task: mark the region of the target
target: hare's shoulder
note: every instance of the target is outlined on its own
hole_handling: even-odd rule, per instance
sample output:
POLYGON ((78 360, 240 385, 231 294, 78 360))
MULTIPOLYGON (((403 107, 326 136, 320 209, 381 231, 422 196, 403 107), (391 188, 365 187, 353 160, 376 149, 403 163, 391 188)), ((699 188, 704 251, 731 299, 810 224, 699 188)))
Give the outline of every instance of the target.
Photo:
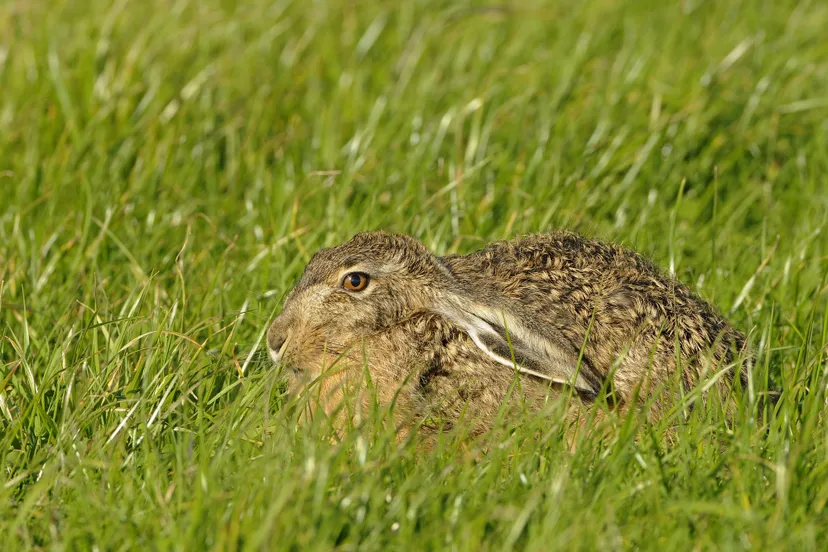
POLYGON ((441 364, 448 365, 459 363, 481 363, 490 364, 492 360, 482 353, 466 330, 459 325, 440 314, 429 311, 421 311, 413 314, 400 322, 388 333, 389 339, 413 348, 418 356, 438 359, 441 364))

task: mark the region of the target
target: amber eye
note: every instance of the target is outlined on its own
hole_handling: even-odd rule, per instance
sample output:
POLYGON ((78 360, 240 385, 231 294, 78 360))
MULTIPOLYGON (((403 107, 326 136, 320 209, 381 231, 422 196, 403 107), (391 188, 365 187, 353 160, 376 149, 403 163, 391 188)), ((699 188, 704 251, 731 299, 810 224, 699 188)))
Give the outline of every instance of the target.
POLYGON ((367 274, 359 272, 354 272, 345 275, 342 284, 343 288, 350 291, 361 291, 365 289, 369 282, 369 277, 367 274))

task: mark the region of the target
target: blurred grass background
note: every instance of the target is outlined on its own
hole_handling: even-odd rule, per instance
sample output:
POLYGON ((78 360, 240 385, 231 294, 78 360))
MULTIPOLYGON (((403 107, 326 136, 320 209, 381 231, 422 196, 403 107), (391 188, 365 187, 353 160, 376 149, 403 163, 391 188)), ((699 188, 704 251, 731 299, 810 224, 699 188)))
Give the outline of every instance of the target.
POLYGON ((480 548, 820 549, 828 531, 828 431, 826 427, 826 219, 828 200, 828 6, 823 2, 588 0, 584 2, 356 1, 31 1, 0 4, 0 499, 0 539, 6 549, 229 549, 480 548), (439 253, 471 251, 488 241, 561 226, 635 247, 691 285, 749 334, 760 359, 756 387, 784 390, 776 409, 758 423, 747 410, 732 427, 696 409, 671 441, 663 428, 634 417, 609 437, 586 438, 575 452, 564 451, 557 421, 532 415, 493 437, 500 444, 481 457, 464 454, 462 436, 449 437, 429 456, 393 443, 379 425, 331 445, 325 426, 298 428, 284 409, 278 374, 259 355, 264 328, 312 253, 364 229, 384 228, 413 234, 439 253))

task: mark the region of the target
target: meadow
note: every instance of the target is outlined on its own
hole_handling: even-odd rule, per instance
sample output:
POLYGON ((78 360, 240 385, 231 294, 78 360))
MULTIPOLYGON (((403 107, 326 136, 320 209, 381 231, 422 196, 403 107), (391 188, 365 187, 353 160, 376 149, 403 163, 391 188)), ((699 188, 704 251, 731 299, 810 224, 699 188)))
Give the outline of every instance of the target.
POLYGON ((30 0, 0 4, 0 542, 3 550, 510 549, 819 550, 828 539, 828 308, 828 3, 807 0, 514 2, 337 0, 145 0, 30 0), (422 454, 415 441, 398 444, 376 415, 335 443, 324 420, 297 426, 278 371, 262 354, 264 330, 314 250, 344 241, 357 231, 380 228, 413 234, 438 253, 473 251, 489 241, 561 227, 633 247, 694 288, 748 335, 758 359, 749 390, 730 421, 711 408, 679 409, 659 424, 638 413, 617 419, 612 431, 583 434, 574 451, 563 445, 561 421, 546 412, 508 421, 478 443, 449 431, 432 452, 422 454), (755 399, 770 390, 781 392, 775 405, 755 399))

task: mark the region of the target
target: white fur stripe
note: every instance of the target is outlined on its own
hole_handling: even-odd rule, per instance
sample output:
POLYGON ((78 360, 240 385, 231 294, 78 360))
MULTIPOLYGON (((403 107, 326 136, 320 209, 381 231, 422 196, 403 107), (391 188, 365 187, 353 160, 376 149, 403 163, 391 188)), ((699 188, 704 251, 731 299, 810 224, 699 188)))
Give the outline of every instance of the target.
POLYGON ((505 366, 515 369, 520 373, 555 383, 568 384, 566 381, 558 380, 547 375, 521 366, 509 359, 504 358, 490 350, 481 340, 475 328, 467 328, 467 332, 479 349, 485 353, 488 357, 505 366))

